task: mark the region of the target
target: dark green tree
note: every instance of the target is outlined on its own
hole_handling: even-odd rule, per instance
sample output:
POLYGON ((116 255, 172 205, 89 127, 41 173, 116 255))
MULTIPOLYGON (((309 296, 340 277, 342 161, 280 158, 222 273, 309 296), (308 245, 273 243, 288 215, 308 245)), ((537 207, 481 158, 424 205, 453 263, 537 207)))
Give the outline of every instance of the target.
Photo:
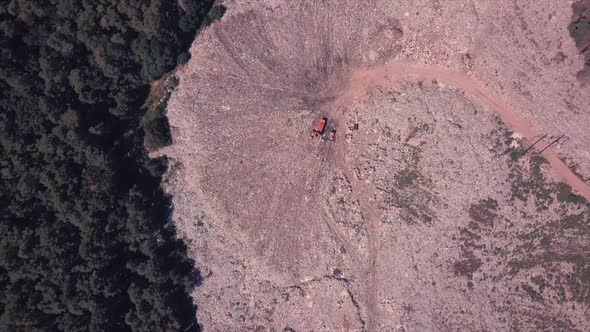
MULTIPOLYGON (((118 331, 135 330, 158 331, 197 330, 194 305, 189 295, 199 280, 199 276, 170 223, 170 202, 161 189, 161 177, 166 167, 166 159, 149 160, 143 147, 143 132, 140 121, 145 111, 142 107, 150 81, 173 69, 185 55, 199 25, 210 21, 207 16, 213 1, 192 1, 183 9, 174 2, 158 0, 91 1, 51 0, 0 0, 0 186, 0 331, 118 331)), ((160 120, 153 131, 166 137, 167 122, 160 120)))

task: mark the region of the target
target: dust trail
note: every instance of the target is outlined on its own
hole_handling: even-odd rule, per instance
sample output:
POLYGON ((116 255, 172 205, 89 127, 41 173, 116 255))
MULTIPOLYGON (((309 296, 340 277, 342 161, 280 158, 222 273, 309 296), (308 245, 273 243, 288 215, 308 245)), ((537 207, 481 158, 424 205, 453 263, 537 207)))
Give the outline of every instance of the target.
MULTIPOLYGON (((334 101, 337 106, 349 105, 354 99, 364 96, 369 89, 376 88, 394 89, 399 88, 401 82, 405 80, 428 81, 437 81, 462 90, 497 113, 502 119, 507 124, 516 132, 521 134, 531 142, 540 134, 528 120, 518 117, 507 103, 495 93, 471 77, 463 73, 432 65, 418 64, 397 60, 383 65, 356 68, 351 72, 349 84, 343 93, 334 101)), ((590 186, 573 173, 567 165, 555 154, 544 153, 544 155, 556 175, 571 186, 575 192, 590 201, 590 186)), ((544 145, 534 147, 539 152, 544 145)))

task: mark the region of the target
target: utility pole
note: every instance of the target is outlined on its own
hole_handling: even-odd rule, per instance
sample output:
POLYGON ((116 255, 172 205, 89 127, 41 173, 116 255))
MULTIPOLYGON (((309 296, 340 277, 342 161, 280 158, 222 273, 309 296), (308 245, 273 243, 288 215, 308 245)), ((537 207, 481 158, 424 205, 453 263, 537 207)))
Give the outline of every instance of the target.
POLYGON ((549 144, 539 152, 539 154, 543 154, 541 153, 543 152, 551 146, 556 143, 562 138, 566 135, 562 135, 560 136, 549 144))
POLYGON ((536 144, 547 136, 547 134, 544 134, 543 136, 538 139, 522 153, 521 156, 525 155, 525 154, 533 148, 536 144))

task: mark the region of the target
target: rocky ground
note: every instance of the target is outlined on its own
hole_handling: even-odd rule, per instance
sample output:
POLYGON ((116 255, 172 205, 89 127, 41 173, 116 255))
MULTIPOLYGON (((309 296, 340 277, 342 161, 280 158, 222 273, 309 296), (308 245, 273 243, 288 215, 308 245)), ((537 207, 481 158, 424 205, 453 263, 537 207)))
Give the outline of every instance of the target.
POLYGON ((165 187, 173 196, 175 222, 205 280, 194 292, 198 319, 206 331, 272 330, 291 331, 558 330, 588 330, 590 309, 590 210, 583 178, 590 176, 588 91, 575 76, 585 63, 566 30, 572 14, 568 1, 455 1, 450 4, 437 1, 234 1, 226 1, 228 10, 224 18, 201 33, 192 48, 192 60, 178 74, 180 84, 170 99, 168 115, 175 144, 159 152, 173 159, 165 187), (323 115, 329 118, 329 127, 336 130, 335 142, 308 139, 310 130, 323 115), (522 154, 532 142, 546 134, 538 148, 522 154), (561 135, 567 136, 541 154, 542 148, 561 135), (417 75, 413 68, 439 68, 417 75), (578 177, 565 167, 562 160, 573 168, 578 177))

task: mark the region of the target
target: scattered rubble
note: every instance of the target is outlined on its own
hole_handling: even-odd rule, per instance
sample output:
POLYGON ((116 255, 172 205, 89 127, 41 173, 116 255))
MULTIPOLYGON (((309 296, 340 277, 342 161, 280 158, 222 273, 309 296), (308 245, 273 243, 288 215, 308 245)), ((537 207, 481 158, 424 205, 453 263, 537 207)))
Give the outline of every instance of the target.
MULTIPOLYGON (((559 146, 559 153, 578 165, 579 174, 590 174, 590 159, 584 153, 588 147, 586 97, 574 75, 582 62, 565 28, 569 15, 568 4, 544 0, 530 3, 461 1, 440 5, 428 0, 418 6, 415 1, 376 1, 370 6, 342 1, 304 1, 264 0, 251 7, 248 1, 228 0, 225 18, 203 31, 192 50, 192 59, 179 74, 180 83, 170 99, 168 114, 175 144, 164 151, 178 165, 169 172, 166 188, 174 197, 174 222, 189 245, 190 253, 206 277, 194 294, 198 318, 205 330, 349 331, 426 330, 583 330, 588 322, 587 247, 589 206, 577 188, 561 182, 549 165, 560 164, 556 154, 523 153, 532 137, 495 114, 499 108, 514 119, 529 119, 541 132, 559 137, 565 129, 572 138, 559 146), (309 141, 309 132, 323 116, 328 120, 319 140, 309 141), (561 63, 547 64, 559 51, 567 57, 561 63)), ((519 122, 526 129, 529 122, 519 122)))

